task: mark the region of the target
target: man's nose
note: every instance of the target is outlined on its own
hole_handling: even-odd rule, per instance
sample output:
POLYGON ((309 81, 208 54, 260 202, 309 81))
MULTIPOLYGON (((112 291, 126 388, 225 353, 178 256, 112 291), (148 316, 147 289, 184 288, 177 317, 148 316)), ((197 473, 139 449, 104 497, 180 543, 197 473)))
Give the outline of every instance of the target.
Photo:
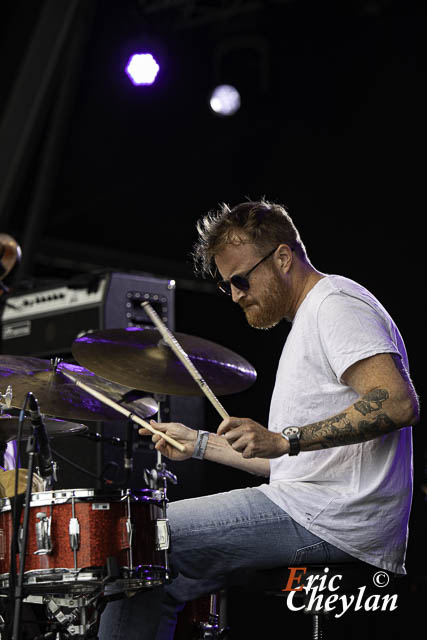
POLYGON ((231 285, 231 293, 233 302, 238 303, 240 299, 246 295, 246 292, 236 287, 232 284, 231 285))

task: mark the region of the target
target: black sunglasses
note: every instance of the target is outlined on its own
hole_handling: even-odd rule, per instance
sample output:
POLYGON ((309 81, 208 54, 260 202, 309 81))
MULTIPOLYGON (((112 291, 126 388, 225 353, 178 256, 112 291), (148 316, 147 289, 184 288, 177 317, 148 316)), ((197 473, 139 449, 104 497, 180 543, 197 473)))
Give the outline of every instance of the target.
POLYGON ((265 256, 250 269, 246 274, 242 275, 234 275, 228 280, 221 280, 217 282, 217 286, 219 290, 228 295, 231 295, 231 285, 242 291, 248 291, 250 287, 248 277, 259 265, 270 257, 276 251, 278 247, 275 247, 272 251, 265 256))

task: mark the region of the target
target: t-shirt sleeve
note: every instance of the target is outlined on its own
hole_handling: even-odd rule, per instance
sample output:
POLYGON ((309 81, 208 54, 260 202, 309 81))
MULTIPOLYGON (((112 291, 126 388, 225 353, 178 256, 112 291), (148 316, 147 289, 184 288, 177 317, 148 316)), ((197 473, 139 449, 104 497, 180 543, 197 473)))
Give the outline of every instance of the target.
POLYGON ((382 353, 400 353, 391 335, 386 317, 367 302, 344 292, 337 292, 326 297, 319 306, 318 315, 318 324, 320 337, 325 354, 331 367, 337 378, 341 382, 342 376, 351 365, 365 358, 382 353))

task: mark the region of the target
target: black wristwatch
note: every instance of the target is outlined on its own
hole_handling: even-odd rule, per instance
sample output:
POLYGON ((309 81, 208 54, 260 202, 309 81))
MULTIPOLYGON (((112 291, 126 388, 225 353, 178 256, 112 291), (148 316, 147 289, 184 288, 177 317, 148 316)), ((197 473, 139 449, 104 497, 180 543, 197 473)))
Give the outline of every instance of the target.
POLYGON ((291 426, 283 429, 281 434, 289 443, 290 448, 289 451, 289 456, 294 456, 300 454, 300 438, 301 432, 299 427, 291 426))

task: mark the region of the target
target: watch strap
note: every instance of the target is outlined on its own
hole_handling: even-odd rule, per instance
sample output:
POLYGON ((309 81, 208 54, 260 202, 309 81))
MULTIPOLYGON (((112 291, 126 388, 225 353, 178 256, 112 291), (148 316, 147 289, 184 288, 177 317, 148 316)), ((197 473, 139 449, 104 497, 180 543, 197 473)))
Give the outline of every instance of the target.
POLYGON ((300 444, 299 437, 295 435, 291 435, 288 439, 289 445, 289 456, 294 456, 299 454, 300 452, 300 444))
POLYGON ((287 427, 282 430, 282 435, 289 443, 289 449, 288 456, 294 456, 300 454, 300 431, 299 427, 287 427))

